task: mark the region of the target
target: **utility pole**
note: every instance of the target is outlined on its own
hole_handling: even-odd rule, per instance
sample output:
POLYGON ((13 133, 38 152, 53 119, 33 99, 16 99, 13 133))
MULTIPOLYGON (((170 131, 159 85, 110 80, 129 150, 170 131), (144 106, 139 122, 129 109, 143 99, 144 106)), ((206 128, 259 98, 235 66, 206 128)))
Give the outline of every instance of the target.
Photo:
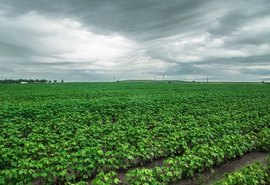
POLYGON ((163 81, 164 83, 165 74, 163 72, 163 81))
POLYGON ((206 81, 208 84, 208 74, 207 77, 206 81))
POLYGON ((154 76, 154 83, 155 81, 155 74, 154 76))

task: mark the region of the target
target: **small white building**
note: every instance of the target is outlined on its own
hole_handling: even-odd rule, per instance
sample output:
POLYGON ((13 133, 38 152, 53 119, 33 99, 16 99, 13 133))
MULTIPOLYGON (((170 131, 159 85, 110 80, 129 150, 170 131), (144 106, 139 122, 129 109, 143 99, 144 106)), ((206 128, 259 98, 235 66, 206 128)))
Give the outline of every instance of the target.
POLYGON ((21 84, 27 84, 29 82, 21 82, 21 84))

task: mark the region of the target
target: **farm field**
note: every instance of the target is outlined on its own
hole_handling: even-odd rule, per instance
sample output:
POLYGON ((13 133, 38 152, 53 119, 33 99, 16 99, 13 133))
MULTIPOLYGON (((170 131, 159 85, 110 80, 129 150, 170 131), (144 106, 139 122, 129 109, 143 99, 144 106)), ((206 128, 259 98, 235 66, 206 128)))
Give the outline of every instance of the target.
MULTIPOLYGON (((0 184, 114 184, 143 184, 147 185, 176 184, 183 179, 191 177, 206 170, 255 151, 270 153, 270 85, 255 83, 185 83, 121 82, 119 83, 67 83, 45 84, 0 84, 0 184)), ((254 180, 255 184, 270 183, 270 162, 266 164, 255 163, 221 179, 216 184, 233 184, 230 179, 237 178, 237 174, 254 180)))

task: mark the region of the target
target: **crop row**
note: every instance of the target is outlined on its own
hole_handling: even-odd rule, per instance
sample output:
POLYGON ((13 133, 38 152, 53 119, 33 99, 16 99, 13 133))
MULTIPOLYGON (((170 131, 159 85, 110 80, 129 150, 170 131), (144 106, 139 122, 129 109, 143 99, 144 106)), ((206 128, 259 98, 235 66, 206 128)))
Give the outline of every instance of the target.
MULTIPOLYGON (((83 137, 75 137, 73 141, 61 141, 61 146, 57 145, 58 135, 48 135, 47 140, 40 136, 38 132, 44 132, 44 130, 29 134, 26 140, 16 137, 12 137, 7 141, 3 142, 1 150, 2 156, 0 159, 1 164, 6 167, 0 173, 5 179, 5 181, 11 183, 20 181, 23 183, 37 179, 42 179, 46 182, 58 177, 60 181, 73 181, 80 177, 84 179, 91 177, 97 167, 102 171, 106 172, 112 170, 120 168, 125 168, 146 160, 157 158, 169 154, 182 154, 188 149, 220 137, 227 134, 241 134, 249 132, 254 129, 257 130, 268 125, 263 122, 258 120, 257 125, 252 122, 245 124, 226 123, 213 125, 212 127, 200 127, 192 122, 188 123, 173 131, 168 128, 170 125, 164 125, 161 127, 156 127, 156 134, 160 134, 162 128, 166 131, 164 136, 157 138, 150 138, 151 135, 133 136, 144 132, 138 128, 136 133, 135 129, 128 127, 125 129, 131 129, 130 136, 123 135, 122 140, 116 140, 124 132, 115 132, 115 138, 110 137, 104 145, 107 149, 98 144, 95 146, 94 140, 90 141, 93 147, 86 147, 87 142, 87 138, 83 137), (144 137, 136 148, 128 143, 123 143, 123 140, 134 139, 133 137, 144 137), (108 146, 115 146, 115 151, 108 150, 108 146), (85 144, 81 148, 79 144, 85 144), (27 176, 29 179, 24 178, 27 176)), ((68 137, 65 135, 61 135, 62 139, 68 137)), ((98 132, 100 128, 95 128, 94 131, 98 132)), ((43 126, 38 129, 46 129, 43 126)), ((106 141, 106 137, 100 143, 106 141)))
MULTIPOLYGON (((258 132, 265 127, 269 127, 270 118, 269 111, 270 98, 268 86, 248 85, 207 85, 191 84, 187 85, 171 84, 67 84, 16 86, 1 86, 0 107, 0 180, 6 184, 25 184, 31 182, 38 182, 46 184, 72 182, 99 177, 109 172, 144 164, 159 158, 178 156, 195 147, 231 134, 246 134, 252 131, 258 132)), ((114 179, 116 174, 110 173, 110 179, 114 179)))
POLYGON ((265 185, 270 184, 270 158, 268 158, 267 166, 263 165, 263 164, 258 162, 247 166, 239 170, 232 173, 226 174, 226 176, 213 184, 216 185, 236 185, 240 184, 253 185, 265 185))
MULTIPOLYGON (((155 167, 151 169, 144 168, 140 168, 133 170, 127 171, 125 183, 130 184, 142 184, 146 183, 151 184, 169 184, 183 178, 189 177, 193 176, 195 172, 201 172, 208 168, 221 163, 228 160, 241 156, 245 153, 253 150, 256 148, 261 148, 265 143, 259 142, 261 141, 270 139, 270 135, 269 134, 270 130, 267 128, 256 134, 257 133, 252 132, 244 135, 240 134, 234 135, 226 135, 219 139, 214 142, 207 144, 203 144, 186 151, 183 155, 178 157, 170 158, 164 161, 163 166, 159 167, 155 167)), ((107 177, 106 174, 102 174, 95 179, 93 183, 100 184, 111 184, 106 182, 107 177)), ((108 174, 112 175, 112 171, 108 174)))

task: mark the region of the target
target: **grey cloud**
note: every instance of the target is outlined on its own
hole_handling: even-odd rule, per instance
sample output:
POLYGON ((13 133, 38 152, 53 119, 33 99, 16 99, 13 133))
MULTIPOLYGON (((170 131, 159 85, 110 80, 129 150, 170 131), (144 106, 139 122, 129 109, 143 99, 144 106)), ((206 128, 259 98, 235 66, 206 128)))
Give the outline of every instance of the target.
POLYGON ((226 45, 229 47, 233 47, 231 46, 237 47, 241 47, 247 45, 256 45, 269 44, 270 42, 270 38, 268 37, 270 34, 270 30, 266 30, 262 33, 249 33, 242 35, 237 36, 237 38, 231 39, 233 40, 227 42, 226 45))
POLYGON ((170 34, 180 32, 200 23, 205 21, 202 18, 205 13, 209 8, 213 9, 211 3, 215 4, 213 0, 204 1, 202 0, 183 0, 179 1, 171 0, 165 2, 162 0, 151 0, 147 1, 141 0, 132 1, 118 0, 113 1, 109 0, 102 1, 96 0, 87 1, 83 0, 79 0, 75 2, 71 0, 56 0, 51 3, 53 1, 45 0, 41 1, 31 0, 24 1, 16 0, 11 0, 7 2, 13 9, 12 15, 21 15, 31 11, 37 11, 50 16, 59 17, 71 17, 82 21, 85 25, 104 33, 117 32, 138 38, 157 38, 160 36, 170 36, 170 34))
MULTIPOLYGON (((263 78, 259 79, 265 81, 270 81, 270 77, 265 77, 263 78)), ((268 82, 268 84, 269 84, 269 83, 268 82)))
POLYGON ((255 1, 251 0, 246 0, 248 1, 230 1, 224 2, 224 4, 225 12, 223 16, 217 17, 216 24, 213 26, 209 28, 209 32, 212 34, 221 36, 228 35, 240 29, 240 28, 248 23, 257 19, 264 18, 265 16, 269 16, 269 10, 270 2, 266 0, 255 1))
POLYGON ((256 69, 241 69, 241 72, 245 74, 260 75, 270 75, 270 68, 268 69, 258 69, 254 68, 256 69))
POLYGON ((218 58, 218 57, 207 60, 205 60, 197 62, 193 62, 193 64, 206 65, 211 65, 215 64, 233 66, 231 67, 238 66, 251 66, 258 65, 262 66, 269 65, 270 63, 270 54, 265 54, 267 55, 261 55, 245 57, 241 57, 225 58, 218 58))
MULTIPOLYGON (((30 77, 35 75, 43 77, 78 79, 89 79, 94 78, 102 80, 110 79, 117 74, 125 79, 132 78, 149 78, 154 75, 159 75, 164 71, 168 77, 174 78, 198 75, 202 80, 206 74, 212 79, 225 80, 249 80, 267 78, 269 70, 262 70, 259 66, 269 66, 270 60, 270 40, 268 36, 270 32, 270 26, 267 22, 270 18, 270 0, 241 0, 237 1, 231 0, 226 1, 218 0, 170 0, 166 1, 160 0, 137 0, 133 1, 119 0, 28 0, 0 0, 0 56, 1 74, 17 77, 15 73, 21 70, 30 77), (120 42, 119 50, 113 51, 122 53, 114 59, 97 59, 89 57, 92 51, 82 52, 82 60, 71 55, 72 47, 67 48, 66 46, 83 41, 87 36, 76 42, 67 42, 75 36, 67 34, 63 37, 65 30, 47 29, 45 22, 38 22, 43 17, 56 22, 60 20, 71 19, 81 24, 79 29, 83 29, 94 34, 110 38, 114 35, 121 36, 127 40, 120 42), (36 15, 35 20, 20 22, 20 18, 26 15, 30 17, 36 15), (126 42, 131 42, 130 47, 121 46, 126 42), (55 43, 47 38, 59 40, 55 43), (41 29, 34 29, 40 25, 41 29), (12 24, 13 19, 17 24, 12 24), (257 66, 256 70, 251 67, 257 66), (266 22, 261 22, 264 18, 266 22)), ((92 43, 91 38, 86 44, 92 43)), ((93 56, 98 51, 93 51, 93 56)), ((83 50, 84 46, 78 49, 83 50)))
POLYGON ((202 70, 192 64, 186 63, 182 64, 180 64, 174 65, 166 69, 166 75, 174 76, 177 75, 190 75, 205 74, 205 71, 202 70))
POLYGON ((5 41, 0 41, 0 55, 1 57, 6 56, 12 56, 16 55, 18 58, 19 56, 22 57, 27 56, 32 53, 30 49, 20 46, 4 42, 5 41))

